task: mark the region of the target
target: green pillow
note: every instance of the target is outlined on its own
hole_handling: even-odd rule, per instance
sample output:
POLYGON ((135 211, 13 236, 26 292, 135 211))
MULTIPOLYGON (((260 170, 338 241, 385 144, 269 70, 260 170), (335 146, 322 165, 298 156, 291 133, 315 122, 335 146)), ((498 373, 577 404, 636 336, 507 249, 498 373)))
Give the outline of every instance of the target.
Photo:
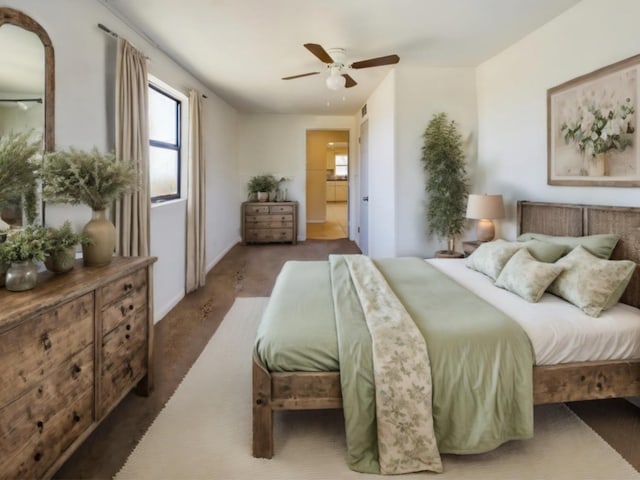
POLYGON ((522 244, 508 242, 501 239, 483 243, 467 258, 466 263, 467 267, 480 272, 488 276, 493 280, 496 279, 507 262, 519 249, 523 248, 522 244))
POLYGON ((555 236, 536 233, 523 233, 516 239, 523 242, 534 239, 557 244, 564 245, 572 249, 580 245, 594 255, 604 259, 609 259, 620 237, 613 234, 599 234, 579 237, 565 236, 555 236))
POLYGON ((549 292, 561 297, 583 310, 587 314, 597 318, 602 312, 616 304, 624 292, 636 268, 636 264, 630 260, 614 261, 601 259, 591 254, 583 246, 577 246, 567 255, 555 263, 565 269, 548 288, 549 292))
POLYGON ((557 243, 553 243, 535 239, 531 239, 523 242, 521 242, 535 259, 541 262, 549 263, 553 263, 566 254, 572 249, 566 245, 557 243))
POLYGON ((526 248, 522 248, 513 255, 504 267, 496 280, 495 285, 516 294, 526 300, 533 303, 537 302, 541 297, 547 288, 563 270, 562 266, 556 264, 537 261, 526 248))

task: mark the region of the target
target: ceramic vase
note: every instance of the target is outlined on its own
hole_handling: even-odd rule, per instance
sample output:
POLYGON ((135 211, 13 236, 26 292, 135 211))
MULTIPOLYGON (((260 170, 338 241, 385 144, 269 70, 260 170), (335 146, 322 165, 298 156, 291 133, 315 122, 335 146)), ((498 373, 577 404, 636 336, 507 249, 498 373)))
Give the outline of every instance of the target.
POLYGON ((269 200, 269 192, 257 192, 257 198, 258 202, 265 202, 269 200))
POLYGON ((32 289, 37 285, 38 273, 37 265, 30 260, 29 261, 17 262, 13 262, 7 270, 5 280, 5 286, 7 290, 17 292, 24 291, 32 289))
POLYGON ((84 265, 93 267, 106 265, 110 263, 112 258, 115 247, 115 227, 112 222, 107 219, 105 210, 94 210, 91 220, 84 226, 83 231, 91 240, 89 244, 83 244, 82 247, 84 265))
POLYGON ((65 273, 69 271, 74 267, 75 261, 75 245, 66 249, 58 251, 49 256, 45 261, 45 267, 50 271, 54 273, 65 273))

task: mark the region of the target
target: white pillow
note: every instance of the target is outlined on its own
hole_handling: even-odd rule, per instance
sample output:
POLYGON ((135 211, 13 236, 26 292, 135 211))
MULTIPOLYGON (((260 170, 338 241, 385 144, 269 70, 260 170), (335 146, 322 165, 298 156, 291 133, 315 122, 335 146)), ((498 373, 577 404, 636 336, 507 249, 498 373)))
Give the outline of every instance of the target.
POLYGON ((597 317, 604 311, 617 303, 629 282, 636 268, 636 264, 630 260, 614 261, 601 259, 591 254, 583 246, 577 246, 567 255, 556 262, 557 265, 563 266, 564 270, 549 287, 550 292, 568 301, 581 309, 587 314, 593 317, 597 317))
POLYGON ((483 243, 467 258, 466 263, 467 267, 480 272, 488 276, 493 280, 497 278, 503 268, 512 256, 520 249, 524 248, 523 243, 512 243, 499 239, 494 241, 483 243))
POLYGON ((516 294, 526 300, 533 303, 537 302, 544 293, 547 288, 563 270, 562 266, 550 263, 542 262, 537 261, 529 252, 527 249, 521 249, 514 254, 503 268, 495 283, 496 286, 503 288, 516 294))

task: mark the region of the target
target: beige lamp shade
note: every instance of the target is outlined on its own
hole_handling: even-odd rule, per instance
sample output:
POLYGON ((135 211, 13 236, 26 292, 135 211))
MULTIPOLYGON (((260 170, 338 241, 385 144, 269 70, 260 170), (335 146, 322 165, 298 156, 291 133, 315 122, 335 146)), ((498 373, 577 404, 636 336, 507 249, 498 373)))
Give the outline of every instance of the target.
POLYGON ((475 219, 479 220, 476 227, 477 239, 482 242, 491 241, 495 235, 495 229, 492 220, 497 219, 504 218, 504 207, 502 195, 470 194, 468 198, 466 217, 471 219, 475 219))

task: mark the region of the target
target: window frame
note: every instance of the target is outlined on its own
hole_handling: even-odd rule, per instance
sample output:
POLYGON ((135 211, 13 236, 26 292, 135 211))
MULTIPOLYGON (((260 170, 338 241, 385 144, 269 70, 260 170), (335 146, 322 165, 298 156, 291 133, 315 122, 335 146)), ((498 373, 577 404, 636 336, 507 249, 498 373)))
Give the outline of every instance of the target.
MULTIPOLYGON (((158 93, 172 100, 177 103, 176 114, 176 144, 151 139, 149 134, 149 146, 173 151, 177 152, 176 179, 177 192, 173 194, 150 196, 150 200, 152 204, 157 204, 172 200, 177 200, 182 198, 182 151, 183 143, 182 139, 183 129, 182 123, 183 101, 156 82, 150 79, 148 82, 148 88, 152 89, 158 93)), ((151 155, 149 161, 149 173, 151 170, 151 155)))

